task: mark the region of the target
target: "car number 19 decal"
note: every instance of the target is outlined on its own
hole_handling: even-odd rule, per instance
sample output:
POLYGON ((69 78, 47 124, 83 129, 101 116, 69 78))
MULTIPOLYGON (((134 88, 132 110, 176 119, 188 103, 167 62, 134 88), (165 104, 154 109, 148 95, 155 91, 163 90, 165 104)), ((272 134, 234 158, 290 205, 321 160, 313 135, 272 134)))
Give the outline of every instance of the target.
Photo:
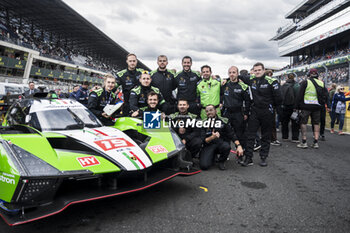
POLYGON ((107 139, 96 141, 95 142, 102 150, 107 151, 116 149, 120 149, 121 154, 125 156, 139 171, 141 167, 146 168, 146 166, 143 162, 134 152, 130 150, 130 147, 135 147, 132 143, 127 140, 123 138, 113 138, 111 139, 107 139), (125 148, 125 150, 121 149, 119 148, 125 148))
POLYGON ((120 148, 127 147, 134 147, 134 145, 130 142, 123 138, 115 138, 111 139, 108 139, 96 141, 95 142, 102 150, 106 151, 120 148))

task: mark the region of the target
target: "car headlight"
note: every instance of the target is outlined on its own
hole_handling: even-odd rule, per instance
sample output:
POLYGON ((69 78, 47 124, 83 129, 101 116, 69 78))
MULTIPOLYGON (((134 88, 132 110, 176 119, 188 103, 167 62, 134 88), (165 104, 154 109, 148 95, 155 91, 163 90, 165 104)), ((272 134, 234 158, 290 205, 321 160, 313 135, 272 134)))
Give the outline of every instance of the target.
POLYGON ((27 151, 14 144, 12 144, 8 143, 14 153, 16 154, 19 161, 23 166, 28 176, 54 176, 59 175, 62 173, 61 172, 49 164, 34 155, 27 151))
POLYGON ((180 138, 175 131, 171 128, 169 128, 171 133, 171 135, 172 137, 177 150, 183 150, 181 149, 185 148, 185 146, 182 142, 180 138))

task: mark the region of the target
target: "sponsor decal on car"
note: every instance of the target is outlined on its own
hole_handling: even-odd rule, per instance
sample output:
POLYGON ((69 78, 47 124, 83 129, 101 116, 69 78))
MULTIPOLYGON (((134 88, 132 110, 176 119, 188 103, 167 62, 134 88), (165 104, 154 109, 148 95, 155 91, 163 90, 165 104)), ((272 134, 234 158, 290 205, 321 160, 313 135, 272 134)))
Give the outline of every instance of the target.
POLYGON ((77 158, 78 162, 80 163, 82 167, 86 167, 90 166, 99 165, 100 163, 96 157, 92 156, 89 156, 85 157, 81 157, 77 158))
POLYGON ((143 162, 134 152, 130 151, 128 152, 122 152, 123 155, 138 169, 136 170, 140 170, 140 166, 138 165, 140 165, 144 168, 146 168, 146 166, 143 162))
POLYGON ((168 152, 166 148, 161 145, 156 145, 154 146, 150 146, 146 148, 150 149, 153 153, 158 154, 162 153, 166 153, 168 152))
POLYGON ((134 147, 134 145, 130 142, 123 138, 114 138, 112 139, 108 139, 96 141, 94 143, 98 145, 102 150, 106 151, 120 148, 127 147, 134 147))
POLYGON ((16 183, 13 175, 5 173, 4 172, 1 176, 0 174, 0 182, 3 182, 9 184, 15 185, 15 183, 16 183), (9 178, 10 177, 12 178, 9 178))

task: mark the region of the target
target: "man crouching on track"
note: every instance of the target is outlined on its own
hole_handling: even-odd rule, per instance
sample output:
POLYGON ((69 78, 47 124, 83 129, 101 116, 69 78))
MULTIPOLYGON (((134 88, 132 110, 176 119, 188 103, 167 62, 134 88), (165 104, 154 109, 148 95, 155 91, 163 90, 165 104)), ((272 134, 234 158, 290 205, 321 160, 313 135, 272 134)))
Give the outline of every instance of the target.
POLYGON ((201 137, 203 141, 203 146, 202 150, 200 154, 200 165, 201 169, 205 170, 209 168, 213 163, 216 155, 220 153, 219 162, 219 170, 225 170, 225 162, 230 154, 231 148, 230 143, 232 139, 237 149, 237 156, 243 156, 243 150, 241 145, 234 132, 228 123, 228 119, 218 116, 214 105, 209 105, 205 109, 209 122, 215 120, 215 124, 210 124, 210 127, 206 128, 202 128, 201 133, 201 137))

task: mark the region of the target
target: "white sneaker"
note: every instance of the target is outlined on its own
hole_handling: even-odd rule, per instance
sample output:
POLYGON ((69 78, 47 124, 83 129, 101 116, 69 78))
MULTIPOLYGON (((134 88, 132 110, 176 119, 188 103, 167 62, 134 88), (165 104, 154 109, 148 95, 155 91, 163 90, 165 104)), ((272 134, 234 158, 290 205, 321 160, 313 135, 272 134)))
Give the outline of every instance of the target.
POLYGON ((299 142, 301 143, 297 144, 297 147, 300 148, 304 149, 308 148, 308 147, 307 143, 299 142))
POLYGON ((282 144, 277 140, 273 141, 269 144, 276 146, 280 146, 282 144))
POLYGON ((316 149, 320 148, 319 147, 318 143, 313 143, 312 148, 316 149))

